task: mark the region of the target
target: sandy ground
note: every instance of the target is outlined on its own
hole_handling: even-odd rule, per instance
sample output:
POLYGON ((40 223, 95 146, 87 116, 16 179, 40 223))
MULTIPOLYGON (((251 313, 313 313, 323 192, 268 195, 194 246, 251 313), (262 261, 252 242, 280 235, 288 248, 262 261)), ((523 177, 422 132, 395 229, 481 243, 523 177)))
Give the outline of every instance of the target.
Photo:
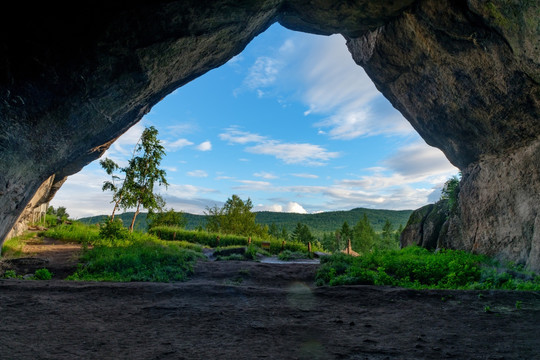
MULTIPOLYGON (((0 359, 379 359, 540 359, 540 294, 531 292, 477 291, 415 291, 396 288, 367 286, 314 287, 314 276, 317 264, 272 264, 249 262, 206 262, 198 262, 195 273, 190 281, 183 283, 88 283, 61 281, 0 280, 0 359)), ((34 256, 45 256, 43 252, 34 256)))

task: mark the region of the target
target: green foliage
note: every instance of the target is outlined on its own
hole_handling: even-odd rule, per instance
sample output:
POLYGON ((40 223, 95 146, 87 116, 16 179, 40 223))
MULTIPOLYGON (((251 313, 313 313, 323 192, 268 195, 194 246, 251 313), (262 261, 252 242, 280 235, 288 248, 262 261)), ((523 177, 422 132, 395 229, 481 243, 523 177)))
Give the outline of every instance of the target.
MULTIPOLYGON (((412 211, 408 210, 397 211, 391 210, 382 210, 358 208, 347 211, 338 211, 313 214, 282 213, 272 212, 255 212, 256 216, 255 220, 258 224, 271 226, 272 222, 280 231, 280 235, 276 238, 285 240, 289 240, 288 236, 294 229, 299 221, 300 222, 307 225, 314 236, 322 241, 325 234, 333 233, 337 229, 341 227, 344 221, 347 221, 350 226, 362 218, 365 213, 371 226, 375 232, 381 231, 384 224, 387 218, 395 227, 403 226, 407 223, 412 211)), ((187 222, 185 228, 189 230, 195 230, 200 227, 204 228, 207 222, 207 216, 184 213, 184 216, 187 222)), ((147 213, 141 212, 136 219, 134 230, 147 231, 148 227, 147 222, 147 213)), ((89 224, 97 224, 102 222, 105 216, 101 215, 79 219, 79 221, 89 224)), ((134 214, 132 211, 114 216, 121 218, 125 224, 129 224, 134 214)), ((336 238, 332 235, 333 242, 336 238)))
POLYGON ((207 207, 205 214, 207 215, 207 223, 206 227, 208 231, 226 234, 265 237, 268 233, 268 228, 256 223, 255 220, 256 214, 251 211, 253 206, 249 198, 245 202, 236 195, 232 195, 226 202, 222 208, 215 206, 211 208, 207 207))
POLYGON ((22 255, 22 249, 24 245, 24 241, 35 236, 35 232, 34 234, 29 232, 22 235, 5 240, 4 245, 3 243, 1 253, 3 258, 9 258, 18 257, 22 255))
POLYGON ((299 252, 297 251, 293 252, 289 250, 285 250, 278 255, 278 259, 284 261, 288 261, 300 259, 307 259, 309 258, 309 254, 304 252, 299 252))
POLYGON ((100 228, 96 226, 90 226, 76 221, 71 224, 62 224, 55 227, 49 229, 43 233, 45 237, 46 236, 51 238, 60 239, 84 243, 92 244, 99 240, 100 236, 99 234, 100 228))
POLYGON ((48 269, 44 268, 36 270, 32 278, 35 280, 51 280, 53 275, 48 269))
MULTIPOLYGON (((186 230, 181 228, 167 227, 155 227, 148 232, 155 235, 161 239, 166 240, 181 240, 215 248, 219 246, 222 247, 237 245, 238 246, 248 246, 248 236, 228 235, 198 231, 186 230)), ((251 237, 252 241, 252 245, 261 248, 262 242, 270 242, 270 248, 269 252, 276 255, 282 251, 282 240, 261 238, 257 237, 251 237)), ((307 252, 307 245, 293 241, 285 242, 284 250, 307 252)), ((314 251, 323 251, 315 242, 312 249, 314 251)))
POLYGON ((117 208, 121 207, 125 209, 132 208, 136 208, 130 227, 130 231, 133 231, 136 218, 140 211, 141 206, 151 212, 155 210, 161 210, 164 206, 164 199, 159 195, 154 193, 154 187, 156 183, 167 186, 166 172, 159 168, 162 159, 165 154, 164 148, 157 137, 158 133, 157 129, 152 126, 144 130, 136 146, 132 157, 127 167, 121 168, 113 161, 107 158, 99 162, 105 171, 112 177, 110 181, 105 181, 102 188, 103 192, 108 190, 113 192, 113 200, 114 206, 112 215, 112 219, 117 208), (125 174, 123 181, 118 176, 113 173, 118 170, 125 174))
POLYGON ((0 278, 5 279, 23 279, 23 276, 19 275, 17 275, 15 270, 13 270, 9 269, 11 270, 6 270, 2 276, 0 278))
POLYGON ((374 230, 369 221, 365 213, 362 218, 357 222, 353 229, 353 238, 351 239, 353 251, 354 250, 358 252, 364 254, 368 252, 373 249, 377 241, 377 235, 374 230))
POLYGON ((296 227, 293 231, 291 235, 291 239, 300 243, 302 243, 307 245, 310 241, 312 244, 315 240, 315 238, 311 233, 308 226, 304 224, 300 223, 298 223, 296 227))
POLYGON ((442 250, 436 253, 417 247, 408 247, 401 250, 376 251, 356 258, 343 254, 337 254, 321 259, 321 265, 316 276, 317 284, 340 285, 362 284, 377 285, 391 285, 417 289, 485 289, 540 290, 540 277, 531 275, 530 279, 522 279, 514 277, 508 272, 495 278, 487 266, 493 261, 486 257, 455 250, 442 250))
POLYGON ((128 229, 124 227, 121 219, 116 218, 113 220, 109 218, 103 222, 100 228, 99 233, 99 237, 102 239, 119 240, 123 240, 129 238, 129 233, 128 229))
POLYGON ((135 206, 136 210, 130 226, 130 231, 133 231, 134 223, 141 206, 151 212, 155 210, 161 210, 164 206, 164 201, 161 196, 154 193, 154 188, 155 184, 168 186, 165 170, 159 168, 162 159, 165 154, 164 148, 157 137, 158 133, 157 129, 152 126, 144 130, 134 152, 135 156, 129 160, 129 164, 125 172, 126 176, 123 185, 127 190, 120 203, 123 208, 131 208, 135 206))
POLYGON ((196 260, 204 257, 200 253, 186 249, 179 242, 165 242, 149 238, 145 240, 132 240, 124 242, 121 246, 114 246, 103 244, 86 251, 81 258, 81 264, 75 274, 69 277, 68 280, 96 281, 149 281, 158 282, 185 281, 189 275, 193 273, 193 266, 196 260))
POLYGON ((441 200, 447 200, 450 212, 455 213, 458 207, 458 198, 460 189, 459 184, 460 186, 460 179, 458 176, 454 176, 448 180, 447 180, 442 190, 441 196, 441 200))
POLYGON ((55 210, 53 206, 49 206, 47 210, 47 215, 51 215, 54 216, 55 220, 55 224, 56 222, 56 218, 59 218, 63 220, 67 220, 69 218, 69 214, 67 212, 65 207, 59 207, 56 209, 55 210))
POLYGON ((149 221, 148 228, 151 229, 152 227, 163 226, 177 227, 184 228, 187 222, 184 216, 183 212, 176 212, 171 208, 170 210, 162 211, 155 213, 149 213, 147 217, 149 221))

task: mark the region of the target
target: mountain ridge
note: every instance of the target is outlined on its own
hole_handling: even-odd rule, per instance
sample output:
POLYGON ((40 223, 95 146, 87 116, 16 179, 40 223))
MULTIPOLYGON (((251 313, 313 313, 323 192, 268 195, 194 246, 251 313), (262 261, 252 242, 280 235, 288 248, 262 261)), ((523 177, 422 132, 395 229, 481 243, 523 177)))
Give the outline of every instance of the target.
MULTIPOLYGON (((290 234, 298 222, 299 222, 307 225, 315 236, 321 236, 326 232, 332 232, 340 228, 346 220, 350 226, 354 226, 364 215, 365 213, 375 231, 381 231, 382 227, 387 219, 392 223, 394 229, 398 229, 399 225, 405 226, 413 210, 391 210, 359 208, 355 208, 350 210, 331 211, 309 214, 277 212, 266 211, 256 212, 256 222, 261 224, 270 226, 273 222, 280 230, 283 226, 290 234)), ((206 215, 202 215, 183 213, 187 221, 186 229, 191 230, 195 229, 199 226, 205 227, 206 221, 206 215)), ((147 213, 140 213, 136 219, 135 230, 147 231, 147 213)), ((91 224, 100 223, 106 219, 107 215, 99 215, 91 217, 86 217, 78 220, 84 223, 91 224)), ((115 215, 122 220, 126 226, 130 224, 134 213, 132 212, 115 215)))

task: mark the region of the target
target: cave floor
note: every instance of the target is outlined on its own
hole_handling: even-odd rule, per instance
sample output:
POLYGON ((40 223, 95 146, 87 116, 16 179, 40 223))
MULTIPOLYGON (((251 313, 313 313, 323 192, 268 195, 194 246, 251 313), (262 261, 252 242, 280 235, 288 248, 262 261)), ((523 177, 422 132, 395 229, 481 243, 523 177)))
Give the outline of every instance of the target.
POLYGON ((270 264, 251 262, 206 262, 198 262, 192 280, 182 283, 98 283, 62 281, 0 280, 0 357, 7 359, 329 359, 540 359, 540 294, 528 292, 488 291, 417 291, 388 287, 362 286, 314 287, 314 276, 317 264, 270 264))

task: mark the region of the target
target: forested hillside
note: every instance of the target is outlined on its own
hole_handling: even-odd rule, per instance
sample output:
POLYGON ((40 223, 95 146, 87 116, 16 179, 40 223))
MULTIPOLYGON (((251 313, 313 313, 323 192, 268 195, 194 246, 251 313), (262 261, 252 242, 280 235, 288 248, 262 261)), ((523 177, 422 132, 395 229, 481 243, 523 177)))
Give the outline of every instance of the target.
MULTIPOLYGON (((412 211, 408 210, 395 211, 393 210, 380 210, 360 208, 356 208, 348 211, 341 211, 325 212, 314 214, 305 214, 274 212, 256 212, 256 223, 264 224, 270 226, 273 222, 280 230, 283 226, 290 234, 299 222, 307 225, 316 237, 322 236, 324 232, 332 232, 341 227, 346 220, 351 227, 357 223, 363 215, 365 213, 374 230, 380 232, 387 218, 392 224, 395 230, 401 225, 405 226, 412 211)), ((184 215, 187 221, 186 229, 192 230, 200 226, 204 227, 206 223, 206 216, 186 213, 184 215)), ((147 213, 140 213, 137 218, 135 226, 135 230, 146 231, 147 227, 147 213)), ((97 216, 79 219, 80 221, 89 224, 95 224, 104 221, 105 215, 97 216)), ((127 227, 130 223, 134 213, 123 213, 115 216, 122 220, 127 227)))

